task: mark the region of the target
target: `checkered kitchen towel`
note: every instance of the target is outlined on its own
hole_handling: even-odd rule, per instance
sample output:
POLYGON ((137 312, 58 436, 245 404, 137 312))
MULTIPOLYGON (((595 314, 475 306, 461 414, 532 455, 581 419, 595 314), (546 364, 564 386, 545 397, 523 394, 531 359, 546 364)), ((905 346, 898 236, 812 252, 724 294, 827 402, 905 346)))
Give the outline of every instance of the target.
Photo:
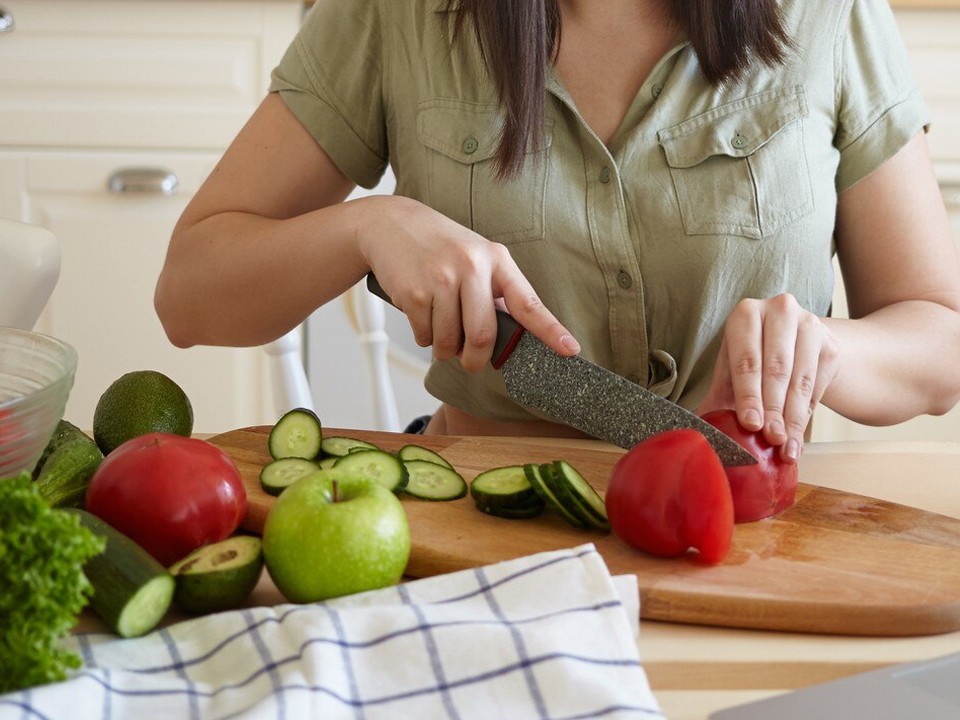
POLYGON ((468 719, 497 720, 600 718, 663 718, 640 663, 636 641, 637 593, 635 577, 622 594, 593 545, 539 554, 476 569, 461 571, 323 603, 232 611, 186 621, 136 639, 122 640, 101 633, 70 638, 85 664, 66 681, 0 697, 0 719, 7 720, 26 718, 121 720, 208 718, 399 720, 468 719))

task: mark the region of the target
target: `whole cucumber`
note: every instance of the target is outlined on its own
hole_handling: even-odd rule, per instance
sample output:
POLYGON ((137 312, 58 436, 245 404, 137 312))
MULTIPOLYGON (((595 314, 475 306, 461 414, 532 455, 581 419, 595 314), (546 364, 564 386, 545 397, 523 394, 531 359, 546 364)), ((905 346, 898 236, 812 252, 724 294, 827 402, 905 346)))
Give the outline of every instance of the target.
POLYGON ((88 484, 93 474, 103 459, 103 455, 95 442, 74 425, 65 420, 61 420, 46 447, 34 471, 34 479, 41 494, 52 507, 82 507, 88 484))
POLYGON ((95 613, 117 634, 125 638, 140 636, 154 629, 163 619, 172 602, 175 588, 174 578, 162 565, 134 541, 88 512, 78 509, 67 509, 63 511, 76 515, 83 526, 106 541, 104 551, 84 563, 83 570, 94 589, 90 604, 95 613))

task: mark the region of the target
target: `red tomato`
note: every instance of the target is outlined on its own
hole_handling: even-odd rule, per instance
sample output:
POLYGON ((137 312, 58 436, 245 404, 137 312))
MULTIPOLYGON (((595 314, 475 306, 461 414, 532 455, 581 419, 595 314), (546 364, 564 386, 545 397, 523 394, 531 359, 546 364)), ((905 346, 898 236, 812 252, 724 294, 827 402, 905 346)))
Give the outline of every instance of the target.
POLYGON ((777 448, 769 444, 759 432, 745 430, 740 426, 734 410, 715 410, 704 415, 703 419, 727 434, 750 452, 758 461, 757 465, 743 466, 730 466, 726 468, 734 505, 734 518, 736 523, 750 522, 774 515, 794 504, 798 482, 798 469, 796 463, 787 463, 780 458, 777 448))
POLYGON ((162 564, 168 566, 181 559, 200 546, 224 539, 236 530, 246 513, 246 492, 236 465, 226 453, 206 441, 164 433, 152 433, 128 440, 111 452, 102 462, 91 479, 85 499, 85 508, 142 546, 162 564))
POLYGON ((703 435, 691 429, 678 429, 658 434, 636 445, 621 458, 612 471, 605 499, 608 518, 614 533, 629 544, 655 555, 671 557, 682 554, 692 547, 698 550, 701 558, 710 564, 723 561, 731 546, 733 530, 733 510, 729 485, 721 462, 703 435))

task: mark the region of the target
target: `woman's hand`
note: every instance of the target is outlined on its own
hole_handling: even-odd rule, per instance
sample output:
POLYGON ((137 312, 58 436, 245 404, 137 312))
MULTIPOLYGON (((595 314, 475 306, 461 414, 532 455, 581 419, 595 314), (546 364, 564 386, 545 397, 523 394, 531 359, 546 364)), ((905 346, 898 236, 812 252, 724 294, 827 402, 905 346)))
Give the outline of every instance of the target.
POLYGON ((464 369, 474 373, 490 362, 496 336, 495 306, 505 309, 524 327, 560 355, 576 355, 581 348, 572 335, 542 303, 503 245, 491 242, 417 201, 397 196, 371 196, 354 202, 366 204, 357 240, 359 250, 394 304, 407 315, 416 341, 422 347, 432 346, 437 360, 448 360, 458 356, 464 369))
POLYGON ((829 330, 819 317, 803 309, 791 294, 785 294, 766 300, 745 299, 738 303, 727 320, 711 386, 698 411, 726 408, 735 408, 740 425, 749 430, 761 430, 769 443, 780 447, 781 456, 788 461, 797 461, 803 446, 804 433, 813 412, 827 388, 836 376, 839 368, 838 344, 829 330))

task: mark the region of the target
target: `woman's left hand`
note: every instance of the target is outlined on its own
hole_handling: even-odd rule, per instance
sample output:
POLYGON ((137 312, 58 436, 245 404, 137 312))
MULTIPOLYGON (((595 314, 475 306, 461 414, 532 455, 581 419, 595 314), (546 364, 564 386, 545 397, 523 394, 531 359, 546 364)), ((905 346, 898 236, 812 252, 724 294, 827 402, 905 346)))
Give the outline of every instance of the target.
POLYGON ((710 389, 698 408, 699 413, 720 408, 734 408, 741 425, 748 430, 761 430, 768 442, 780 448, 781 457, 793 463, 798 459, 803 446, 804 434, 812 414, 824 393, 837 374, 839 365, 838 344, 822 320, 800 306, 792 295, 783 294, 769 299, 746 299, 739 302, 727 319, 710 389))

